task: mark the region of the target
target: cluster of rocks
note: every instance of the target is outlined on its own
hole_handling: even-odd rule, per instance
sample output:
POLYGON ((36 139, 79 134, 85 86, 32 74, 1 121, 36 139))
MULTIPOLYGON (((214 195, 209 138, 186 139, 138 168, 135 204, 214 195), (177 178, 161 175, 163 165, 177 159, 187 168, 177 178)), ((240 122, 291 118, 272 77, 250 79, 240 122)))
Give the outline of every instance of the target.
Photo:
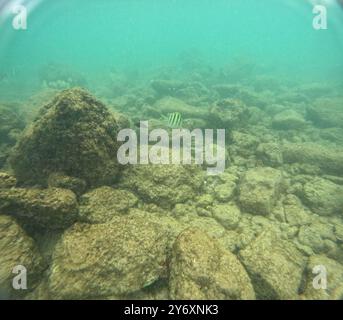
POLYGON ((181 112, 187 119, 201 120, 204 127, 208 125, 230 129, 230 143, 227 148, 229 165, 221 175, 208 177, 199 165, 146 165, 121 167, 116 161, 118 146, 116 135, 121 126, 128 123, 124 117, 114 114, 101 102, 81 88, 63 91, 41 109, 37 117, 23 134, 12 151, 10 159, 12 173, 0 172, 0 295, 11 298, 40 299, 339 299, 343 297, 343 155, 334 145, 317 138, 322 129, 337 125, 325 119, 328 115, 315 110, 320 100, 311 109, 305 106, 313 92, 308 88, 282 98, 290 104, 298 102, 302 107, 294 108, 274 105, 274 114, 268 110, 268 93, 260 96, 253 89, 235 85, 216 85, 212 94, 194 82, 189 83, 155 80, 150 84, 156 95, 142 111, 156 119, 169 112, 181 112), (12 289, 13 267, 23 264, 28 270, 28 290, 23 294, 12 289), (325 265, 328 276, 328 289, 316 290, 313 286, 313 267, 325 265), (195 89, 200 102, 202 95, 209 95, 207 108, 195 108, 190 98, 195 89))

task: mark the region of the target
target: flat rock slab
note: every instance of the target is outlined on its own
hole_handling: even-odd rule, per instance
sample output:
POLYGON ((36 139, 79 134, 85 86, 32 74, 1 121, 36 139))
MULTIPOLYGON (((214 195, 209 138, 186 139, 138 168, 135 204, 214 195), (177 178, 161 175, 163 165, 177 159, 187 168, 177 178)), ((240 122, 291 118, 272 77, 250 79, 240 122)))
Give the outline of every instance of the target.
POLYGON ((166 277, 167 269, 167 255, 168 231, 164 229, 158 224, 146 218, 136 217, 118 217, 110 223, 90 225, 86 224, 77 224, 65 232, 55 249, 49 282, 49 290, 54 299, 84 299, 99 298, 114 295, 124 295, 135 292, 151 285, 161 278, 166 277))

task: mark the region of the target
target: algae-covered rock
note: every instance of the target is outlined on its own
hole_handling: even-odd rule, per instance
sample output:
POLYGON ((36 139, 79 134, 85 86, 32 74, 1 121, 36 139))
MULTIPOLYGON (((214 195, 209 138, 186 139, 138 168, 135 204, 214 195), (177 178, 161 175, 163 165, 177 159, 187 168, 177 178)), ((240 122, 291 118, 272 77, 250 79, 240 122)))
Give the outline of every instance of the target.
POLYGON ((213 217, 223 226, 228 229, 235 229, 238 225, 241 215, 240 209, 235 205, 233 204, 220 204, 213 207, 213 217))
POLYGON ((182 232, 174 243, 170 265, 170 280, 169 284, 170 290, 170 295, 172 299, 188 300, 186 299, 212 300, 221 299, 225 300, 244 299, 248 300, 255 299, 254 291, 249 278, 244 268, 235 255, 226 250, 217 242, 202 231, 191 228, 182 232))
POLYGON ((303 184, 302 189, 298 191, 300 197, 304 203, 306 205, 314 212, 320 215, 325 216, 337 214, 341 214, 343 211, 343 186, 334 183, 328 180, 317 177, 303 184))
POLYGON ((146 217, 142 218, 136 217, 118 217, 110 223, 89 225, 85 224, 76 224, 63 235, 54 252, 49 281, 49 291, 54 299, 85 299, 105 297, 111 295, 121 295, 131 293, 153 284, 161 278, 166 277, 166 268, 168 232, 158 224, 146 217))
POLYGON ((164 208, 170 208, 178 203, 182 203, 195 198, 200 191, 203 185, 204 174, 201 170, 201 168, 195 165, 140 165, 131 167, 126 173, 120 183, 121 186, 132 191, 138 195, 145 201, 155 203, 164 208))
POLYGON ((187 216, 186 216, 185 216, 178 220, 182 225, 184 230, 190 227, 195 228, 199 230, 201 230, 206 233, 213 238, 217 239, 222 237, 225 233, 226 231, 224 227, 215 219, 212 217, 187 216))
POLYGON ((343 127, 343 109, 342 111, 343 100, 341 97, 335 98, 322 98, 315 101, 312 106, 308 108, 307 113, 307 117, 312 120, 315 125, 322 128, 337 127, 343 127))
POLYGON ((305 275, 305 283, 302 298, 309 300, 343 300, 343 265, 342 265, 336 261, 331 259, 324 255, 315 255, 310 257, 306 268, 305 275))
POLYGON ((272 122, 273 127, 277 129, 285 130, 300 129, 305 127, 306 123, 306 122, 302 115, 297 112, 297 111, 289 109, 275 115, 272 122))
POLYGON ((120 189, 116 189, 109 187, 105 186, 93 190, 88 193, 83 195, 80 200, 80 218, 84 221, 92 223, 104 223, 110 221, 114 216, 123 214, 128 213, 129 209, 133 207, 137 204, 138 198, 134 194, 129 191, 120 189))
POLYGON ((0 188, 11 188, 15 186, 16 184, 16 178, 5 172, 0 172, 0 188))
POLYGON ((283 161, 281 149, 280 145, 276 143, 270 142, 268 143, 261 143, 258 147, 256 151, 256 153, 259 159, 261 159, 266 166, 277 167, 282 165, 283 161))
POLYGON ((221 127, 232 130, 231 129, 239 127, 240 128, 247 123, 250 115, 247 107, 242 101, 234 99, 225 99, 217 102, 211 107, 209 117, 211 122, 217 126, 221 127))
MULTIPOLYGON (((33 241, 23 230, 17 223, 13 217, 2 215, 0 215, 0 298, 2 294, 6 298, 20 298, 35 288, 42 276, 46 266, 33 241), (18 273, 13 273, 13 269, 18 266, 26 267, 27 277, 27 290, 15 290, 12 284, 14 277, 18 275, 18 273)), ((18 271, 23 269, 18 268, 18 271)))
POLYGON ((258 299, 297 299, 303 272, 306 262, 302 255, 292 243, 281 239, 277 233, 266 230, 257 238, 243 250, 239 253, 242 262, 246 268, 250 276, 258 299))
POLYGON ((14 149, 10 162, 19 183, 45 185, 50 174, 56 172, 62 172, 66 175, 83 179, 90 185, 102 185, 112 183, 116 178, 119 171, 117 161, 117 124, 114 118, 104 105, 84 90, 77 88, 63 91, 53 99, 53 101, 42 108, 37 118, 22 136, 14 149))
POLYGON ((332 225, 327 223, 323 223, 315 221, 309 225, 305 225, 300 227, 298 234, 298 239, 301 244, 306 246, 312 249, 314 253, 319 253, 326 252, 332 249, 331 244, 335 242, 336 238, 334 233, 334 229, 332 225))
POLYGON ((11 189, 0 189, 0 211, 6 214, 17 217, 20 220, 25 224, 32 226, 35 228, 62 229, 71 225, 77 219, 78 211, 78 205, 75 194, 69 190, 53 188, 45 189, 33 189, 13 188, 11 189))
POLYGON ((85 192, 86 188, 86 183, 83 179, 67 176, 61 173, 54 173, 49 176, 48 181, 48 186, 51 188, 59 188, 72 190, 75 194, 79 196, 85 192))
POLYGON ((299 198, 298 198, 294 195, 289 195, 287 196, 286 196, 283 202, 283 206, 285 217, 286 222, 290 225, 292 226, 296 226, 305 225, 310 223, 312 219, 311 214, 305 210, 299 198))
POLYGON ((258 167, 247 171, 243 177, 240 186, 240 193, 239 200, 244 211, 251 213, 265 215, 270 214, 279 197, 282 187, 283 181, 282 172, 276 169, 265 167, 258 167))
POLYGON ((289 143, 283 145, 282 151, 283 157, 285 163, 303 163, 313 165, 321 169, 325 173, 339 176, 343 176, 343 152, 340 150, 327 147, 318 144, 308 143, 289 143))

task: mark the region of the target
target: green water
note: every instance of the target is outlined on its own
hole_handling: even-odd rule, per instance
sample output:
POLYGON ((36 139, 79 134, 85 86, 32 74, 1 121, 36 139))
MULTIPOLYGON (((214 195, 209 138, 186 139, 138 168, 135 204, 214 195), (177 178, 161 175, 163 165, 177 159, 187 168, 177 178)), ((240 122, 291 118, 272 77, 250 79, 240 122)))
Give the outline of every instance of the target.
POLYGON ((143 74, 146 70, 167 65, 180 65, 180 54, 191 51, 193 54, 200 55, 204 62, 214 67, 220 67, 229 63, 234 59, 247 59, 265 72, 277 75, 316 81, 335 79, 342 80, 343 70, 342 54, 343 50, 343 11, 335 1, 328 0, 328 30, 313 30, 312 23, 314 15, 312 11, 313 6, 306 0, 265 0, 261 1, 251 0, 234 1, 224 0, 211 1, 207 0, 194 1, 168 0, 164 1, 150 0, 141 1, 127 0, 108 1, 104 0, 86 2, 77 0, 45 1, 26 1, 35 5, 28 15, 27 30, 23 31, 13 30, 11 20, 14 15, 10 14, 2 20, 0 31, 0 71, 11 74, 12 87, 17 93, 34 88, 38 81, 37 73, 43 64, 52 62, 66 64, 85 74, 90 83, 95 82, 99 84, 110 68, 126 71, 138 71, 143 74))

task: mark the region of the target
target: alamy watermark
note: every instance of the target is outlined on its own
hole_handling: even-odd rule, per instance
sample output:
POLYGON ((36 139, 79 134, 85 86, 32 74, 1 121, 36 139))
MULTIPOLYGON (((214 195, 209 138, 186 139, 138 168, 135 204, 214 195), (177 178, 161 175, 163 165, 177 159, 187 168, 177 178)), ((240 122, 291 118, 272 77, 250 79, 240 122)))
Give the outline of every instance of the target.
POLYGON ((317 265, 313 267, 312 273, 317 276, 315 276, 312 283, 313 284, 313 288, 317 290, 326 290, 327 288, 327 270, 325 266, 323 265, 317 265))
POLYGON ((119 132, 117 138, 118 142, 124 142, 120 147, 117 154, 118 162, 123 165, 132 164, 130 165, 145 164, 157 164, 164 165, 173 164, 177 165, 182 164, 189 165, 187 164, 207 165, 207 173, 210 175, 216 175, 222 173, 225 169, 226 154, 225 141, 225 129, 195 129, 191 131, 186 129, 172 129, 171 138, 167 130, 161 129, 155 129, 149 132, 149 121, 140 121, 139 135, 132 129, 124 129, 119 132))
POLYGON ((15 30, 26 30, 27 28, 27 8, 23 5, 16 5, 12 7, 12 12, 15 16, 12 21, 12 25, 15 30))
MULTIPOLYGON (((313 8, 312 12, 314 16, 313 18, 312 25, 313 29, 318 30, 328 30, 328 11, 324 1, 324 4, 318 4, 322 1, 311 0, 311 5, 312 4, 313 8)), ((26 6, 22 4, 14 4, 11 11, 14 16, 12 20, 12 25, 15 30, 26 30, 27 26, 28 10, 26 6)))
POLYGON ((21 265, 18 265, 13 268, 12 273, 17 274, 13 279, 12 281, 12 285, 13 289, 18 290, 27 290, 27 270, 25 266, 21 265))
POLYGON ((316 30, 326 30, 328 29, 327 14, 327 7, 323 5, 314 5, 313 10, 313 14, 315 15, 313 19, 313 28, 316 30))

